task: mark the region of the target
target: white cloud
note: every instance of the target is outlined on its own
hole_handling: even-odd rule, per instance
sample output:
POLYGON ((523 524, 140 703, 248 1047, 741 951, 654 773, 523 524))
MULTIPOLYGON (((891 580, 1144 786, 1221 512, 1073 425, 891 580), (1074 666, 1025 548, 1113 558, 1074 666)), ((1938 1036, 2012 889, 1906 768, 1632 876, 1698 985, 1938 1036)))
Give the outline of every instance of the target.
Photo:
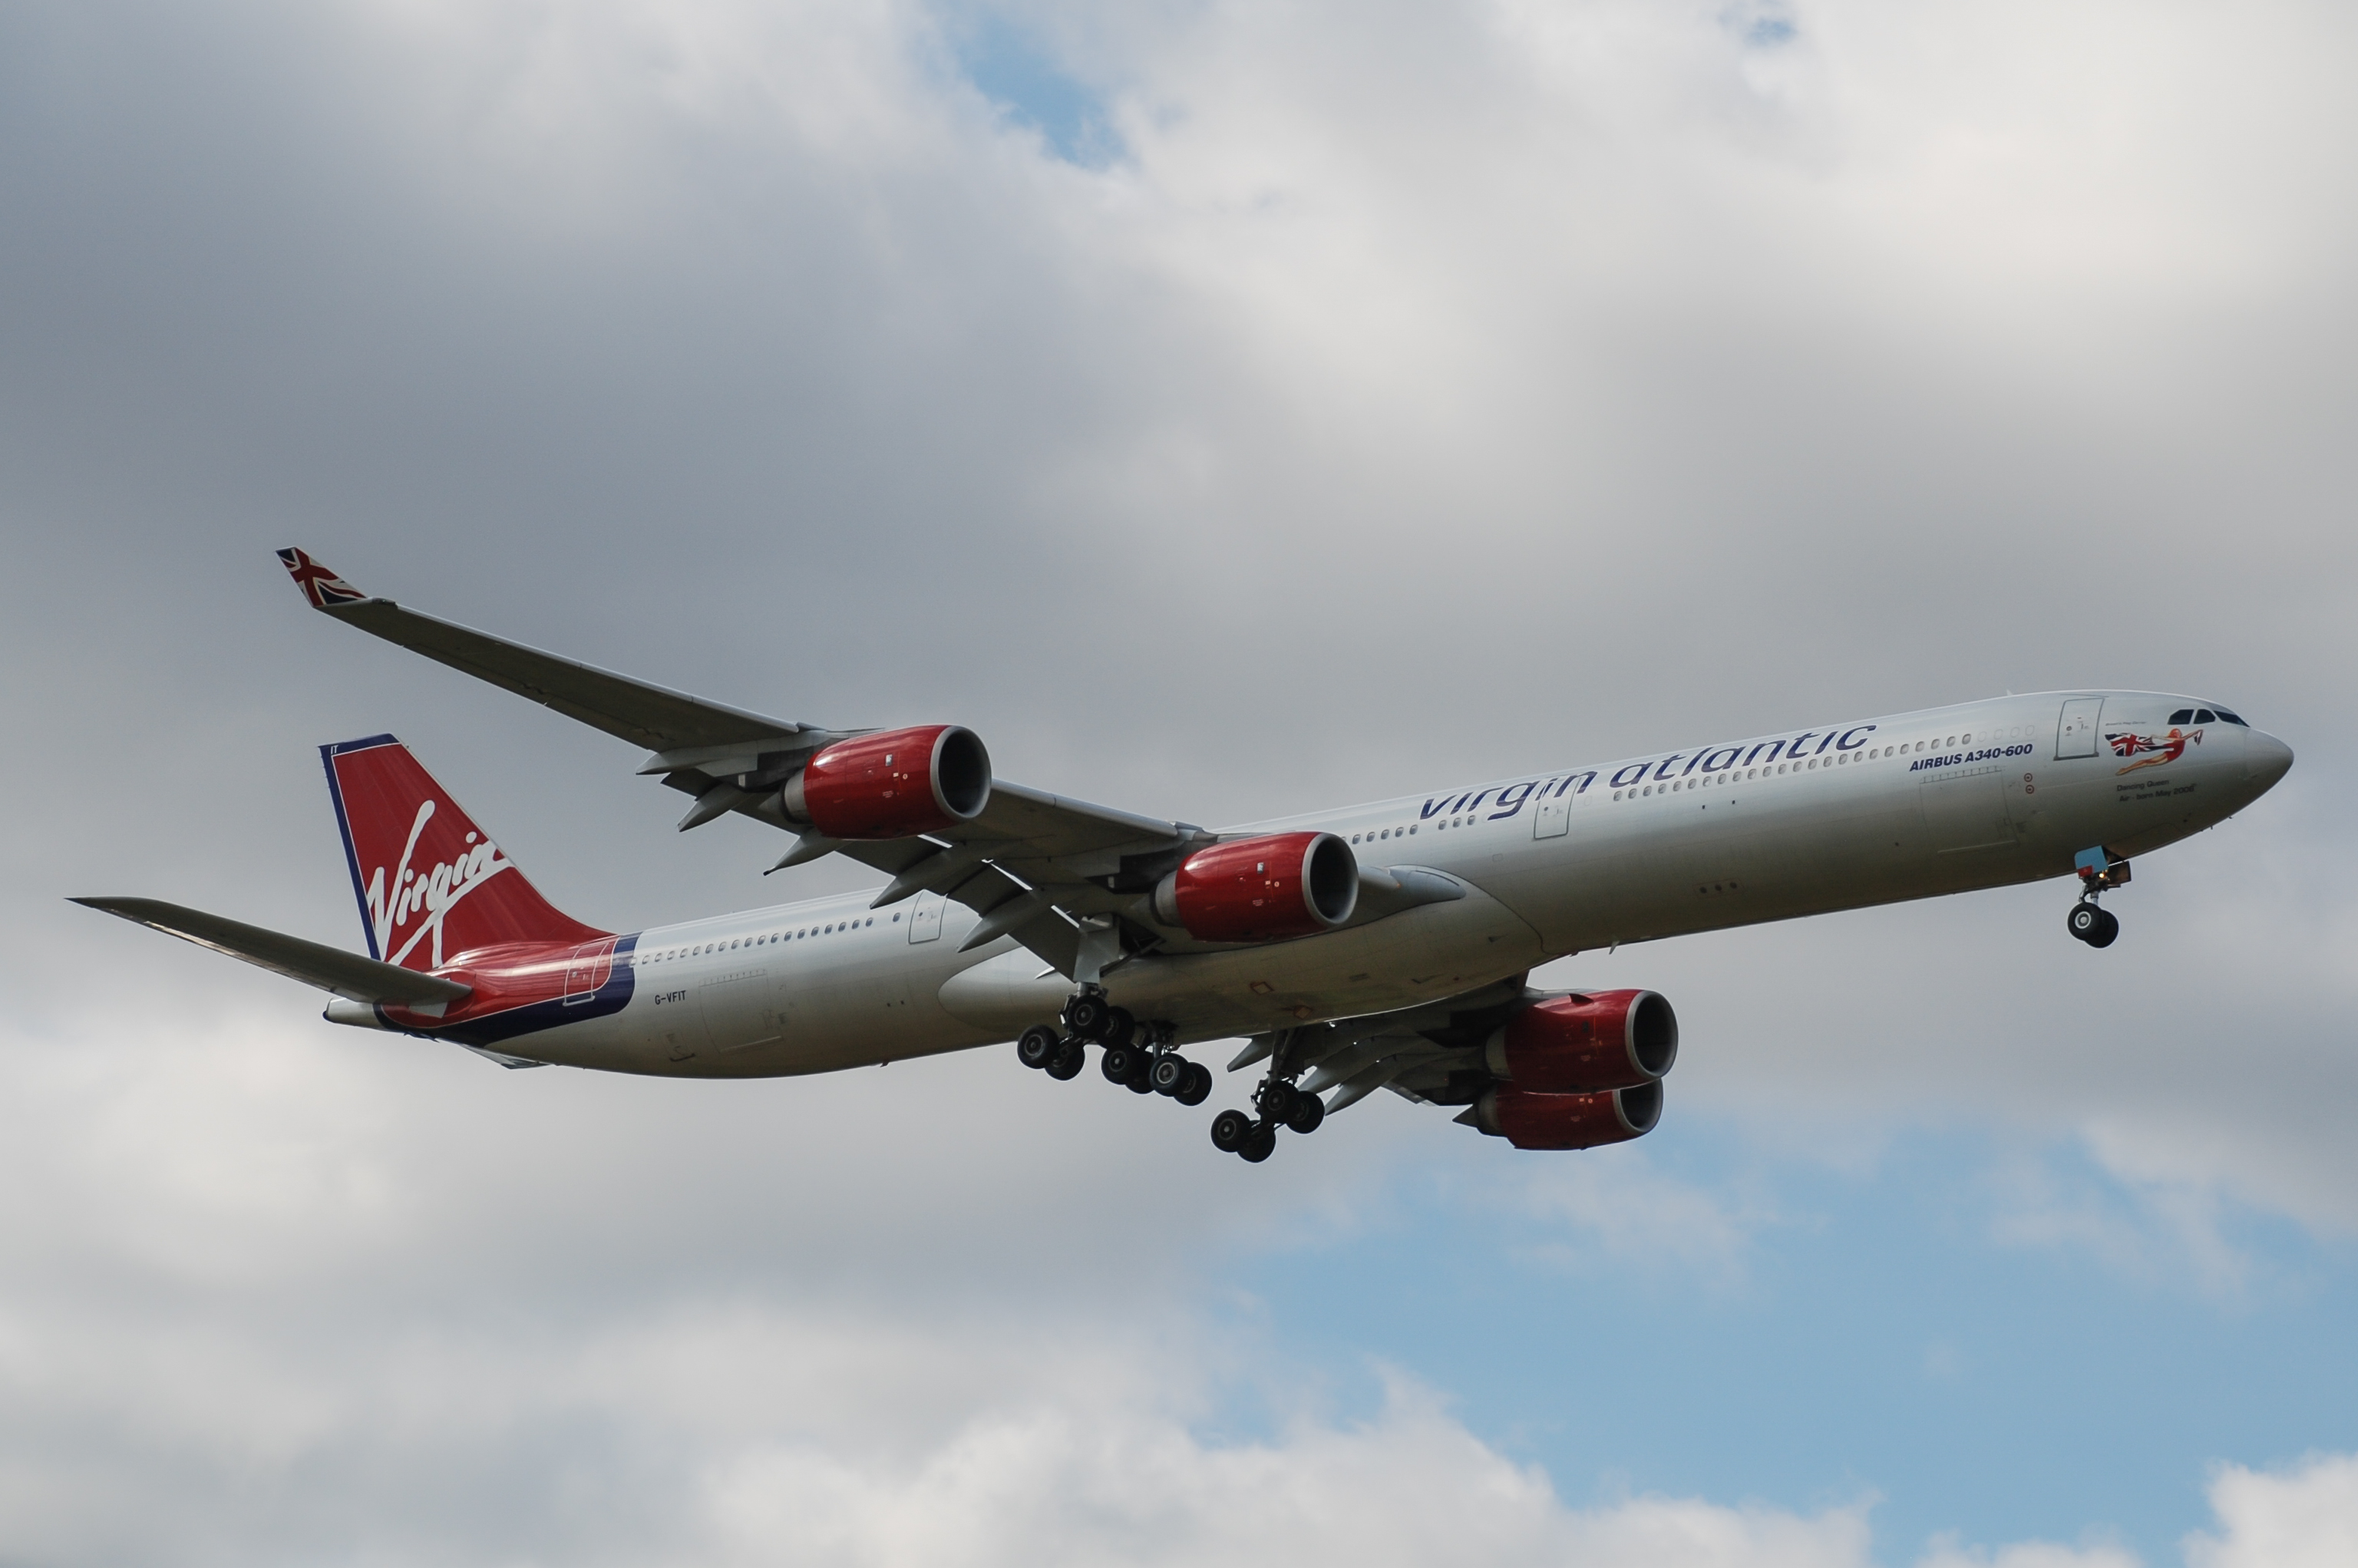
POLYGON ((2190 1537, 2186 1545, 2187 1568, 2336 1568, 2358 1560, 2358 1455, 2317 1454, 2277 1472, 2257 1471, 2239 1465, 2224 1465, 2212 1476, 2208 1494, 2221 1530, 2190 1537))

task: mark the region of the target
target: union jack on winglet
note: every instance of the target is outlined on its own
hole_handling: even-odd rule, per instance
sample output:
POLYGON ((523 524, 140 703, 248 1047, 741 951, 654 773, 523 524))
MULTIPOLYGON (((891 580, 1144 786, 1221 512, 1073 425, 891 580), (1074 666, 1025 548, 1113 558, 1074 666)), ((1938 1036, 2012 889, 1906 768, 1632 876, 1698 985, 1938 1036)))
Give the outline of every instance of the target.
POLYGON ((281 548, 276 553, 314 608, 326 609, 329 605, 360 602, 370 597, 347 582, 299 548, 281 548))

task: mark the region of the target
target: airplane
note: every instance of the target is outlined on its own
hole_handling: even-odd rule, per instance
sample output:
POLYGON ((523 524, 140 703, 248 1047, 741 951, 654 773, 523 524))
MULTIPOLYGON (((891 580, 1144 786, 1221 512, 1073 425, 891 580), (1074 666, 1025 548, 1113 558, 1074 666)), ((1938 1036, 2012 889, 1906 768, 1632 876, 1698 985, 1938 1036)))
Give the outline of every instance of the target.
POLYGON ((1379 1089, 1459 1111, 1456 1119, 1521 1150, 1595 1149, 1655 1128, 1681 1037, 1669 1000, 1650 989, 1538 990, 1530 970, 1586 950, 2043 880, 2072 879, 2069 934, 2100 950, 2120 931, 2101 896, 2130 881, 2130 860, 2225 820, 2286 776, 2293 752, 2217 701, 2141 691, 2066 689, 1706 743, 1218 830, 1081 802, 997 778, 982 740, 961 725, 837 730, 741 710, 559 657, 369 596, 297 548, 277 553, 311 605, 330 617, 647 749, 639 772, 692 797, 681 831, 735 813, 793 836, 774 871, 839 853, 890 879, 883 888, 624 933, 595 929, 559 912, 391 734, 320 748, 369 956, 146 898, 75 900, 330 991, 328 1022, 459 1044, 500 1064, 720 1079, 828 1072, 1014 1041, 1022 1065, 1070 1081, 1097 1045, 1102 1076, 1134 1092, 1201 1106, 1215 1078, 1182 1047, 1243 1036, 1229 1072, 1262 1067, 1249 1107, 1216 1115, 1212 1142, 1252 1162, 1379 1089))

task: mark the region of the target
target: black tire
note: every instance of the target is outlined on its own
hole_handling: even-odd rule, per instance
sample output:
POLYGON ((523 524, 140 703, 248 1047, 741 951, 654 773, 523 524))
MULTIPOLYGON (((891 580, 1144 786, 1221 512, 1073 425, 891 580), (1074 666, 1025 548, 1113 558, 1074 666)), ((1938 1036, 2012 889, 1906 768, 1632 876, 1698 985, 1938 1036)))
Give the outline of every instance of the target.
POLYGON ((1107 1081, 1117 1084, 1126 1084, 1139 1069, 1143 1054, 1124 1043, 1106 1046, 1101 1058, 1101 1071, 1107 1081))
POLYGON ((1188 1082, 1174 1097, 1181 1105, 1192 1108, 1199 1105, 1207 1099, 1214 1087, 1214 1078, 1210 1070, 1200 1064, 1189 1064, 1188 1082))
POLYGON ((1080 993, 1070 999, 1064 1011, 1063 1021, 1071 1033, 1085 1040, 1102 1040, 1110 1008, 1104 998, 1089 993, 1080 993))
POLYGON ((1019 1060, 1028 1068, 1040 1069, 1047 1067, 1055 1059, 1063 1044, 1062 1036, 1053 1027, 1042 1024, 1028 1029, 1020 1036, 1016 1045, 1019 1060))
POLYGON ((1137 1026, 1135 1018, 1130 1011, 1118 1006, 1109 1007, 1102 1038, 1109 1044, 1134 1044, 1137 1026))
POLYGON ((1250 1118, 1242 1111, 1231 1108, 1217 1114, 1211 1125, 1211 1138, 1216 1147, 1223 1152, 1237 1152, 1250 1135, 1254 1125, 1250 1118))
POLYGON ((2085 939, 2090 946, 2100 949, 2107 947, 2113 944, 2119 935, 2120 926, 2117 918, 2107 912, 2099 911, 2100 922, 2097 931, 2085 939))
POLYGON ((1165 1054, 1152 1060, 1148 1079, 1154 1092, 1168 1097, 1177 1097, 1192 1079, 1192 1065, 1180 1056, 1165 1054))
POLYGON ((1281 1081, 1272 1081, 1263 1087, 1259 1097, 1259 1108, 1264 1119, 1272 1125, 1289 1120, 1302 1095, 1293 1085, 1281 1081))
POLYGON ((1058 1053, 1044 1069, 1049 1076, 1059 1081, 1069 1081, 1079 1075, 1086 1065, 1087 1054, 1084 1047, 1078 1041, 1067 1040, 1061 1043, 1058 1053))
POLYGON ((2094 940, 2108 916, 2094 903, 2083 902, 2073 906, 2067 917, 2067 929, 2072 937, 2093 946, 2102 946, 2094 940))
POLYGON ((1254 1130, 1238 1152, 1246 1162, 1257 1163, 1267 1160, 1274 1151, 1276 1144, 1276 1130, 1274 1125, 1265 1122, 1254 1124, 1254 1130))
POLYGON ((1286 1125, 1298 1134, 1306 1135, 1315 1131, 1324 1121, 1325 1114, 1325 1106, 1317 1095, 1300 1093, 1292 1112, 1286 1119, 1286 1125))

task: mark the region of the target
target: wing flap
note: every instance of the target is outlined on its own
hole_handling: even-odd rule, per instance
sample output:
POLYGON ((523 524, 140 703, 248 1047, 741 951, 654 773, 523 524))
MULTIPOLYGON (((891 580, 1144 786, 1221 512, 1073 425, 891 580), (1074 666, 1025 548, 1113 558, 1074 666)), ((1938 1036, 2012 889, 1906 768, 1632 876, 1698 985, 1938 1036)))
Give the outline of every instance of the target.
POLYGON ((157 900, 120 897, 82 897, 70 902, 104 912, 361 1003, 425 1007, 459 1001, 472 993, 464 984, 395 966, 341 949, 157 900))

